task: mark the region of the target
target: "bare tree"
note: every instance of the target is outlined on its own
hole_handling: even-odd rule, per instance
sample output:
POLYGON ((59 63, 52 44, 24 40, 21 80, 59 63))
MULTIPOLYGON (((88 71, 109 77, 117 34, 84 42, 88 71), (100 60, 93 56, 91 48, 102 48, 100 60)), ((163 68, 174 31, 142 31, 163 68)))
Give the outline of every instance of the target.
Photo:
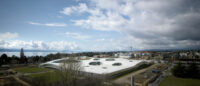
POLYGON ((83 69, 81 66, 81 62, 74 59, 75 58, 70 58, 68 59, 63 61, 63 64, 62 62, 60 67, 61 71, 60 73, 61 77, 61 83, 59 84, 66 86, 76 86, 77 81, 81 76, 82 78, 81 72, 83 69))

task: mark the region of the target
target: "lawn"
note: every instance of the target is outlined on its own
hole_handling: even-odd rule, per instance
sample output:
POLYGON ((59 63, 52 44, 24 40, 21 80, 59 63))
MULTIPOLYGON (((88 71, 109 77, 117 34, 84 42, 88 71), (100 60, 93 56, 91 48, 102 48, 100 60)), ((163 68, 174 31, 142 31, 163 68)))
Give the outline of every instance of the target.
POLYGON ((46 68, 34 67, 21 67, 17 68, 12 69, 16 71, 16 72, 27 73, 33 73, 46 71, 50 71, 51 69, 46 68))
POLYGON ((47 82, 55 82, 60 80, 61 79, 61 75, 60 72, 56 71, 52 71, 54 72, 50 72, 38 74, 34 74, 27 76, 31 78, 40 79, 38 78, 42 79, 47 82))
POLYGON ((200 86, 200 79, 194 79, 182 78, 178 78, 174 76, 169 76, 165 78, 159 85, 160 86, 200 86))

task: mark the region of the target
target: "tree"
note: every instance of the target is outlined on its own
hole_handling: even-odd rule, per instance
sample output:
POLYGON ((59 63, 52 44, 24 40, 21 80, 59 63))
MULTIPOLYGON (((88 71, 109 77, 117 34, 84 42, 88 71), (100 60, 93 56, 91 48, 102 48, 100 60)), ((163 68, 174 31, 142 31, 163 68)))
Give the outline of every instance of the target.
POLYGON ((2 64, 2 60, 0 56, 0 68, 2 64))
POLYGON ((14 64, 19 64, 20 60, 20 58, 14 55, 12 55, 11 59, 11 63, 14 64))
POLYGON ((22 47, 20 53, 20 58, 24 58, 24 52, 22 47))
POLYGON ((1 57, 0 58, 0 67, 3 63, 3 61, 1 57))
POLYGON ((24 52, 23 48, 21 48, 20 55, 20 62, 23 63, 27 63, 27 59, 25 55, 24 56, 24 52))
POLYGON ((78 61, 74 60, 74 58, 71 58, 64 61, 64 62, 61 66, 61 74, 60 72, 61 76, 62 79, 61 84, 65 86, 76 86, 76 82, 81 75, 80 71, 82 70, 81 63, 78 61))
POLYGON ((33 59, 34 62, 38 63, 40 58, 38 57, 40 56, 35 56, 33 59))
POLYGON ((186 73, 187 77, 192 78, 200 78, 199 74, 200 76, 199 72, 198 67, 196 63, 191 63, 188 67, 186 71, 186 73))
POLYGON ((1 65, 9 63, 9 60, 7 55, 6 54, 2 54, 1 57, 0 62, 1 60, 1 65))
POLYGON ((186 76, 185 73, 186 71, 185 66, 183 66, 180 62, 176 65, 175 66, 172 70, 172 74, 175 76, 180 77, 185 77, 186 76))

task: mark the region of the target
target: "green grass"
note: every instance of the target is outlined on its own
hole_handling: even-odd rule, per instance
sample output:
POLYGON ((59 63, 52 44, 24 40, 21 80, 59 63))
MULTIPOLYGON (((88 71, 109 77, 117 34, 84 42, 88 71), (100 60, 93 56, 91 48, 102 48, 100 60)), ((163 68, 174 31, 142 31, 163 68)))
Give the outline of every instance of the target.
POLYGON ((16 71, 16 72, 27 73, 33 73, 45 71, 50 71, 51 69, 44 68, 36 67, 21 67, 17 68, 12 69, 16 71))
POLYGON ((61 79, 61 77, 60 72, 56 71, 52 71, 54 72, 50 72, 38 74, 33 74, 28 76, 28 77, 38 79, 36 78, 42 79, 47 82, 55 82, 61 79))
POLYGON ((159 85, 160 86, 200 86, 200 79, 194 79, 182 78, 178 78, 174 76, 168 76, 162 81, 161 82, 159 85))

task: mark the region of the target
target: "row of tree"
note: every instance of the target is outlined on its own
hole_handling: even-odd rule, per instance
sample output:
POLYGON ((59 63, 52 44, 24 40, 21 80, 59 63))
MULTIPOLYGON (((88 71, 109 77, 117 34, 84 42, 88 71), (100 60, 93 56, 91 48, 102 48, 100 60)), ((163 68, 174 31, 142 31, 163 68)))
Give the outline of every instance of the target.
POLYGON ((177 77, 190 78, 199 78, 200 80, 200 71, 198 65, 196 63, 186 64, 185 65, 181 63, 177 63, 179 64, 176 64, 172 70, 172 74, 177 77))
POLYGON ((2 54, 0 58, 0 66, 6 64, 25 64, 26 63, 27 64, 28 63, 28 59, 27 58, 24 54, 23 48, 21 48, 20 54, 20 58, 16 56, 13 55, 12 57, 8 57, 6 54, 2 54))
POLYGON ((14 55, 10 57, 5 54, 2 54, 0 57, 0 67, 1 65, 12 64, 33 64, 49 61, 54 59, 58 59, 62 57, 61 54, 57 53, 58 54, 50 54, 46 56, 31 56, 27 57, 24 55, 23 55, 19 57, 14 55))
POLYGON ((35 64, 48 61, 61 58, 66 57, 70 57, 83 56, 87 56, 91 57, 95 55, 105 54, 108 55, 113 55, 114 52, 89 52, 73 53, 63 53, 49 54, 45 56, 28 56, 30 57, 25 56, 23 48, 21 48, 20 55, 20 57, 14 55, 10 57, 5 54, 2 54, 0 58, 0 66, 4 64, 35 64))

